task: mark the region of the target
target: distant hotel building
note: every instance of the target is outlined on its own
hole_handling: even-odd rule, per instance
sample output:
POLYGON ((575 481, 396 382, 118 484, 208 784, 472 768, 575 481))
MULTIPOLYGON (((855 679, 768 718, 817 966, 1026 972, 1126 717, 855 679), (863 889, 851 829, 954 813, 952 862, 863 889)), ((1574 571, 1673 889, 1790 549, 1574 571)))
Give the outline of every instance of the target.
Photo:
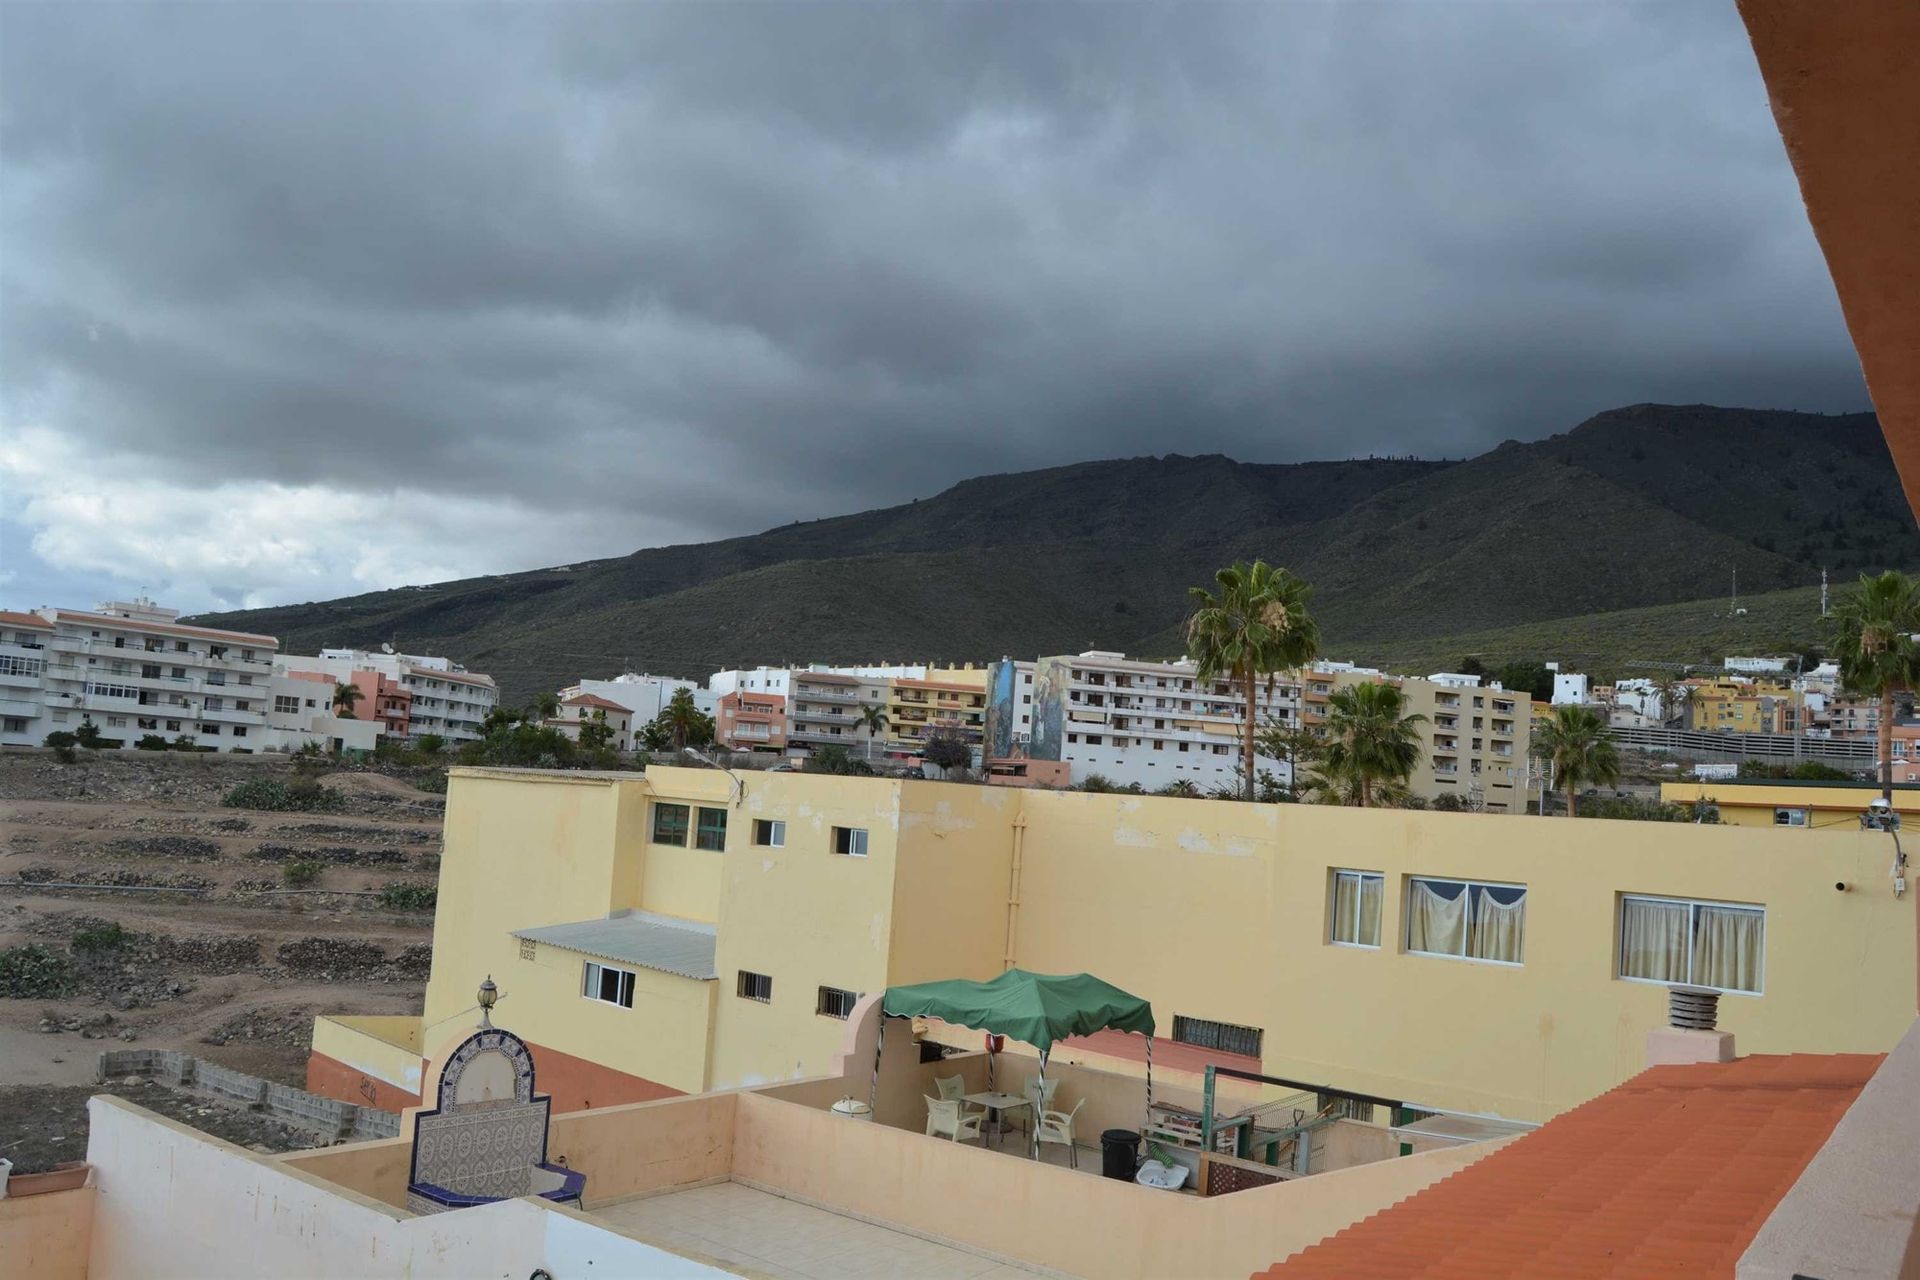
POLYGON ((318 656, 280 655, 275 664, 276 669, 296 679, 311 680, 317 677, 339 683, 360 683, 364 698, 354 714, 361 718, 381 716, 381 690, 390 687, 385 712, 405 728, 394 730, 412 739, 434 734, 452 745, 482 738, 481 724, 499 703, 493 677, 472 671, 443 657, 342 649, 322 649, 318 656), (385 685, 360 679, 357 673, 384 677, 385 685), (371 688, 373 700, 364 696, 371 688))
POLYGON ((559 691, 559 697, 564 705, 579 697, 596 697, 615 704, 627 712, 627 729, 618 736, 613 745, 620 750, 638 750, 638 735, 655 720, 678 691, 689 691, 696 707, 704 714, 715 715, 717 710, 717 696, 694 681, 642 673, 626 672, 610 680, 584 679, 559 691))

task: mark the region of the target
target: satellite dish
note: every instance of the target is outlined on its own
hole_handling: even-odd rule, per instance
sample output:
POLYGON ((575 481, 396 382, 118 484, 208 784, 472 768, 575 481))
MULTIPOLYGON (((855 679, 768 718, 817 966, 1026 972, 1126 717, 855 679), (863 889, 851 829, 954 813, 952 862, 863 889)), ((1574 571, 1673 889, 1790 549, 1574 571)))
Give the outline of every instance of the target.
POLYGON ((390 642, 382 642, 381 647, 382 652, 390 655, 395 652, 393 647, 390 642))

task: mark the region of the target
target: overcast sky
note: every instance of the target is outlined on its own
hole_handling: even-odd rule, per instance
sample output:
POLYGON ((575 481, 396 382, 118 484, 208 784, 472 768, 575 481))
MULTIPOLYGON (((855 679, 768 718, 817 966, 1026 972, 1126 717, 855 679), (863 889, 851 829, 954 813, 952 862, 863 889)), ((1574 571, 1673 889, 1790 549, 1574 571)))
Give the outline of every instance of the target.
POLYGON ((1386 452, 1452 457, 1565 429, 1602 408, 1653 400, 1826 410, 1867 408, 1860 376, 1733 4, 941 4, 891 2, 560 6, 6 3, 0 15, 0 604, 83 604, 139 588, 191 610, 284 602, 590 558, 905 501, 971 475, 1111 456, 1211 452, 1275 462, 1386 452))

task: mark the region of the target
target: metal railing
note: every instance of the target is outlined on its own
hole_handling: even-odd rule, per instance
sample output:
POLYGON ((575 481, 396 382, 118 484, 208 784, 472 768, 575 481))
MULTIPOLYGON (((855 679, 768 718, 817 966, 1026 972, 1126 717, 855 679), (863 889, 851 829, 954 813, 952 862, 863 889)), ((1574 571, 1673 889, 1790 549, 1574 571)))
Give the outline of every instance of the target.
POLYGON ((1870 739, 1807 738, 1789 734, 1763 734, 1646 728, 1614 728, 1611 733, 1619 745, 1694 756, 1715 756, 1730 759, 1754 758, 1815 760, 1843 764, 1872 765, 1876 759, 1876 743, 1870 739))

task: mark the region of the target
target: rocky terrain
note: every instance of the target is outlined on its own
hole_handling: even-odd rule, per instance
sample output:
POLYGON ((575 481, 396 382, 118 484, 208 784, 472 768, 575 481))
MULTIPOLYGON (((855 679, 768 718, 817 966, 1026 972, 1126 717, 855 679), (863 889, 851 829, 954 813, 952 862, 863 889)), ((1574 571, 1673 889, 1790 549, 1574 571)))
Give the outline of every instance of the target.
MULTIPOLYGON (((45 752, 0 753, 0 1155, 30 1132, 45 1146, 57 1137, 84 1145, 84 1116, 33 1119, 63 1085, 86 1097, 100 1048, 178 1049, 230 1068, 301 1086, 314 1013, 417 1013, 431 955, 431 892, 438 871, 443 796, 422 791, 412 777, 322 766, 308 771, 340 801, 335 813, 227 809, 221 798, 237 783, 253 778, 294 779, 297 765, 279 758, 111 752, 63 765, 45 752)), ((272 1126, 258 1117, 230 1122, 225 1105, 198 1098, 180 1100, 182 1121, 272 1126)), ((210 1128, 238 1141, 284 1149, 291 1138, 210 1128)), ((147 1102, 162 1086, 132 1085, 114 1090, 147 1102)))

